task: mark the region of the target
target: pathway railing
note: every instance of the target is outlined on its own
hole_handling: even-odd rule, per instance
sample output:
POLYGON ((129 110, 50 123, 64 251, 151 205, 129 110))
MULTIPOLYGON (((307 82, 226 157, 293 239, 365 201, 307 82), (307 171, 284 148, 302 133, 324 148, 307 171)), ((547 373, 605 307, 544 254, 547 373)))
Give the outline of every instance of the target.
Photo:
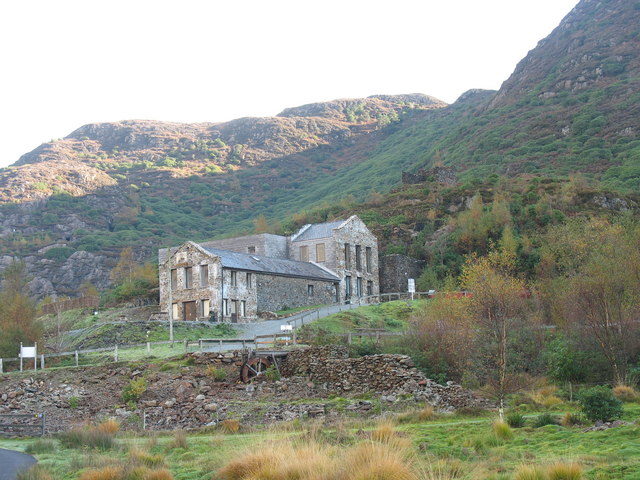
POLYGON ((36 413, 34 414, 0 414, 0 435, 11 436, 24 436, 30 433, 31 435, 36 434, 43 436, 45 435, 46 427, 46 418, 45 413, 36 413))

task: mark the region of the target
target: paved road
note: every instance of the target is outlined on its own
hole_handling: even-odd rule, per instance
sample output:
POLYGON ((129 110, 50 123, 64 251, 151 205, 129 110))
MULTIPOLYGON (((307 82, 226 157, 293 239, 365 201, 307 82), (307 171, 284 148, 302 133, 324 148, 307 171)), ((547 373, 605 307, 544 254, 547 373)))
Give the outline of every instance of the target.
POLYGON ((22 470, 27 468, 36 463, 35 457, 22 453, 4 449, 0 449, 0 480, 15 480, 17 477, 17 473, 22 470))
MULTIPOLYGON (((288 323, 296 327, 306 324, 311 323, 316 320, 339 312, 349 310, 361 306, 357 304, 349 304, 347 305, 331 305, 320 308, 311 312, 303 312, 286 318, 252 323, 238 324, 232 326, 240 331, 237 337, 252 340, 258 335, 268 335, 279 334, 281 331, 281 326, 288 323)), ((238 350, 242 348, 242 343, 223 343, 222 348, 214 343, 202 350, 212 352, 223 351, 238 350)))

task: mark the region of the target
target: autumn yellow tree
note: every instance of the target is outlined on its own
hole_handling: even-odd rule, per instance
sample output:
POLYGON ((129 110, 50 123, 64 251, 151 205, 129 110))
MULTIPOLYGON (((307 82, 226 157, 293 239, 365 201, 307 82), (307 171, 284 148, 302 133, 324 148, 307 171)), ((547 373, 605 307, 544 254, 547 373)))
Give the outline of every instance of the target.
POLYGON ((125 247, 120 253, 118 261, 115 267, 110 271, 110 280, 114 283, 120 283, 124 281, 132 281, 133 273, 137 265, 134 259, 132 247, 125 247))

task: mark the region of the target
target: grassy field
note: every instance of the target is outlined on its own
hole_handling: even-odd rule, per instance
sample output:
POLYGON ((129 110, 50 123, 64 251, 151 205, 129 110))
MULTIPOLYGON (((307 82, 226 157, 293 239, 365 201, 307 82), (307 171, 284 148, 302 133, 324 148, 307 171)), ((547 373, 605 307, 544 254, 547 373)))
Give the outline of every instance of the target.
MULTIPOLYGON (((70 448, 57 439, 42 441, 30 439, 0 439, 0 447, 18 450, 34 451, 41 466, 49 472, 54 480, 72 480, 92 469, 100 469, 110 465, 141 464, 155 468, 167 468, 176 480, 206 480, 220 478, 216 473, 228 462, 245 458, 265 449, 273 453, 283 448, 295 457, 297 449, 315 448, 330 458, 337 458, 372 442, 385 442, 394 449, 410 456, 406 459, 419 474, 411 478, 433 480, 461 479, 500 480, 516 479, 515 472, 524 465, 548 466, 558 462, 578 463, 584 471, 584 478, 598 480, 631 480, 640 478, 640 404, 626 404, 624 419, 632 424, 601 431, 585 432, 583 426, 566 427, 552 425, 536 428, 532 425, 537 414, 528 415, 525 427, 512 429, 511 437, 497 436, 492 427, 494 417, 490 414, 473 417, 462 415, 443 415, 421 420, 419 412, 395 418, 395 426, 352 421, 330 426, 311 421, 284 423, 273 428, 249 431, 241 427, 237 433, 222 429, 200 433, 149 434, 144 436, 128 433, 118 433, 115 445, 105 449, 70 448)), ((252 478, 286 479, 307 477, 283 476, 267 477, 257 476, 252 478)), ((357 477, 354 473, 353 479, 378 478, 383 480, 396 477, 357 477)), ((311 465, 315 460, 309 457, 308 461, 311 465)))

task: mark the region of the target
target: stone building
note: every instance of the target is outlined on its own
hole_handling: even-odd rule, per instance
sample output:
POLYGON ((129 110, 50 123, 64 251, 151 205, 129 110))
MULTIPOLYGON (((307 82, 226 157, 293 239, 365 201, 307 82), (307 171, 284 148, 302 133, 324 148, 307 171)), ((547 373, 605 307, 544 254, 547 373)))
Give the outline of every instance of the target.
POLYGON ((255 320, 263 312, 271 312, 294 307, 341 302, 379 293, 378 257, 377 240, 357 215, 345 220, 304 226, 295 234, 289 237, 267 234, 252 235, 199 243, 186 242, 182 246, 159 250, 160 302, 162 311, 176 320, 195 320, 212 319, 216 321, 243 322, 255 320))

